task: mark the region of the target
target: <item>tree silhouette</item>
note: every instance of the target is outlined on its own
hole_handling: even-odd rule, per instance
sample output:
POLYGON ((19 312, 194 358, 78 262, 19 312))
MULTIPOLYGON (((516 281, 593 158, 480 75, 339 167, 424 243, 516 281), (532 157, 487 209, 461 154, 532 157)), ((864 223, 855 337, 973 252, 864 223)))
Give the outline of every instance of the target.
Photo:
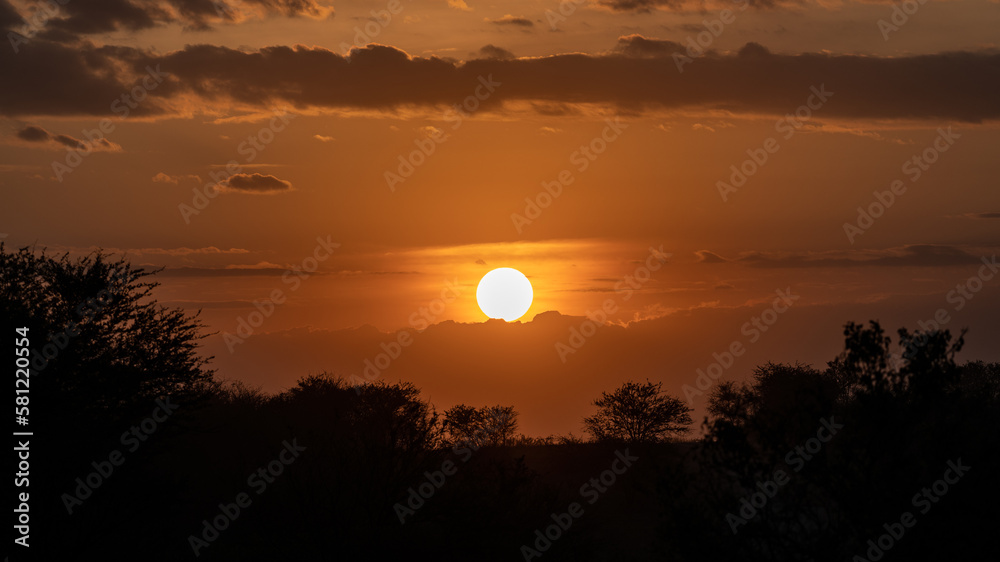
POLYGON ((444 427, 453 443, 468 442, 476 445, 507 446, 514 441, 518 425, 517 420, 517 413, 512 406, 492 406, 477 408, 470 406, 459 404, 445 411, 444 418, 444 427))
POLYGON ((506 446, 513 441, 518 426, 517 417, 518 413, 515 411, 513 406, 503 406, 497 405, 484 408, 483 411, 485 436, 489 444, 495 446, 506 446))
POLYGON ((898 329, 900 354, 893 354, 890 337, 886 336, 878 321, 872 320, 868 327, 852 322, 847 323, 844 330, 845 340, 845 350, 833 361, 828 364, 830 369, 850 397, 857 394, 872 396, 933 396, 945 391, 958 380, 959 368, 953 359, 964 345, 964 329, 955 340, 949 330, 919 331, 911 333, 905 328, 898 329))
POLYGON ((462 442, 467 442, 472 440, 481 423, 481 417, 479 409, 468 405, 460 404, 448 409, 444 412, 444 418, 443 425, 449 436, 451 442, 455 443, 462 442))
MULTIPOLYGON (((660 476, 660 497, 667 513, 663 525, 679 538, 670 545, 683 560, 724 559, 781 561, 861 559, 856 554, 880 557, 871 545, 885 529, 885 512, 899 509, 898 502, 942 477, 942 468, 959 459, 969 465, 996 466, 995 429, 998 422, 1000 364, 975 362, 959 366, 954 359, 965 339, 940 330, 910 332, 902 328, 895 343, 875 320, 865 325, 849 323, 844 328, 844 350, 821 371, 807 365, 766 363, 755 367, 750 380, 719 383, 712 389, 704 438, 692 447, 687 463, 660 476), (731 528, 719 531, 719 521, 730 521, 731 528), (783 484, 775 485, 780 470, 783 484)), ((986 497, 998 497, 1000 487, 964 482, 934 509, 940 518, 892 548, 898 559, 931 559, 948 555, 948 548, 960 548, 970 560, 991 546, 986 524, 960 515, 986 497), (960 547, 946 537, 965 532, 960 547)))
POLYGON ((662 390, 662 383, 647 382, 642 384, 629 381, 611 393, 603 392, 601 397, 592 403, 600 409, 597 414, 584 418, 585 430, 598 441, 655 442, 664 442, 672 435, 689 431, 688 425, 692 423, 690 415, 692 409, 679 399, 665 394, 662 390))
POLYGON ((205 367, 211 358, 200 357, 197 352, 202 326, 195 316, 159 305, 150 295, 158 284, 144 279, 156 272, 133 268, 124 258, 114 261, 99 251, 76 260, 69 259, 69 254, 53 257, 26 247, 11 253, 0 243, 0 310, 7 318, 15 318, 31 329, 32 363, 39 389, 47 394, 48 405, 58 414, 70 410, 92 416, 107 414, 128 415, 149 410, 156 398, 169 395, 180 403, 201 396, 213 372, 205 367))

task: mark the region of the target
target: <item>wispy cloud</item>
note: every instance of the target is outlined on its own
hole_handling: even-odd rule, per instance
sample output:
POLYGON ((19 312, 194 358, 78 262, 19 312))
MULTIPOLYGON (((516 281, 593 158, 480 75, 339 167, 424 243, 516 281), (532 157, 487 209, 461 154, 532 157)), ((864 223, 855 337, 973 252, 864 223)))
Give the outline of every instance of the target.
POLYGON ((747 252, 733 258, 727 259, 708 251, 696 252, 701 263, 719 263, 726 262, 754 267, 771 268, 849 267, 861 266, 870 267, 942 267, 980 263, 981 254, 973 254, 960 247, 949 245, 917 244, 884 249, 870 250, 821 251, 807 252, 747 252))
POLYGON ((529 19, 522 16, 514 16, 510 14, 507 14, 498 18, 484 18, 484 22, 492 23, 498 25, 507 25, 523 27, 534 27, 534 22, 529 19))
POLYGON ((225 191, 259 194, 269 194, 289 191, 292 190, 292 185, 289 181, 282 180, 272 175, 267 175, 256 173, 250 174, 236 174, 230 177, 222 184, 225 191))

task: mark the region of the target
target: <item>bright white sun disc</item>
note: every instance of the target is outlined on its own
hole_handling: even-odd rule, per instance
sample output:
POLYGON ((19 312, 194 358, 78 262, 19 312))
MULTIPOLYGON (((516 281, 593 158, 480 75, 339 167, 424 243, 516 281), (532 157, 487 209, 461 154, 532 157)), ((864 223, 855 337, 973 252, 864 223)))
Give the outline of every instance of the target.
POLYGON ((505 267, 492 270, 485 275, 478 284, 476 296, 478 304, 483 312, 490 318, 501 318, 506 321, 513 321, 524 315, 530 307, 533 299, 533 292, 531 284, 525 275, 515 269, 505 267))

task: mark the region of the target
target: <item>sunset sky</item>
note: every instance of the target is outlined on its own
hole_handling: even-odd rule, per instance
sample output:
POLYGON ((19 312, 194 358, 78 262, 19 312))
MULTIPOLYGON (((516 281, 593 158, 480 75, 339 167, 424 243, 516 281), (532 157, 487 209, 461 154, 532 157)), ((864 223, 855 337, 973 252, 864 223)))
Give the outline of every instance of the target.
MULTIPOLYGON (((357 377, 404 329, 413 340, 376 378, 414 381, 440 410, 455 403, 515 405, 525 434, 577 433, 594 397, 626 380, 659 380, 677 396, 737 341, 746 349, 720 379, 742 379, 761 361, 800 361, 821 367, 841 349, 843 323, 879 319, 889 332, 933 319, 954 332, 969 327, 964 359, 1000 360, 1000 267, 1000 158, 1000 2, 985 0, 871 1, 557 0, 480 3, 473 0, 147 0, 0 0, 0 232, 5 244, 82 255, 100 247, 144 266, 164 267, 156 296, 164 304, 201 312, 218 375, 278 391, 321 369, 357 377), (479 278, 497 267, 515 267, 531 279, 535 301, 518 325, 488 322, 474 299, 479 278), (577 348, 568 342, 591 313, 607 308, 606 324, 577 348), (228 339, 257 310, 268 310, 266 319, 238 344, 228 339), (762 331, 752 321, 769 310, 777 320, 762 331)), ((704 413, 705 397, 695 398, 696 420, 704 413)))

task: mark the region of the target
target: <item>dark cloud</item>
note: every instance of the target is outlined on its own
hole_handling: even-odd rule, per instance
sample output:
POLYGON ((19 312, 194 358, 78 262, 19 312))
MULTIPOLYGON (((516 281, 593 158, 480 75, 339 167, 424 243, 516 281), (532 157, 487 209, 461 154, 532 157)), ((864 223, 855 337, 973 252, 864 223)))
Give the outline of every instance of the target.
POLYGON ((36 126, 27 126, 16 133, 16 136, 21 139, 30 142, 42 142, 50 140, 51 136, 46 130, 36 126))
MULTIPOLYGON (((640 58, 645 57, 672 57, 676 54, 680 56, 687 56, 688 45, 668 40, 648 38, 638 34, 633 34, 619 37, 618 44, 615 50, 627 56, 640 58)), ((737 53, 737 58, 744 59, 755 57, 765 57, 771 54, 767 48, 757 42, 747 42, 737 53)), ((702 25, 690 24, 682 24, 680 29, 691 32, 704 32, 706 28, 702 25)), ((718 53, 709 49, 708 56, 712 58, 718 57, 718 53)))
POLYGON ((648 13, 659 4, 659 0, 602 0, 598 3, 615 11, 631 11, 635 12, 648 13))
POLYGON ((190 300, 166 300, 161 303, 168 307, 178 307, 190 309, 237 309, 250 307, 254 305, 254 301, 250 300, 222 300, 216 301, 202 300, 198 301, 190 300))
POLYGON ((160 277, 244 277, 251 276, 255 277, 264 276, 280 276, 288 270, 288 268, 277 266, 273 267, 237 268, 209 268, 187 267, 167 267, 157 275, 160 277))
POLYGON ((18 12, 7 0, 0 0, 0 29, 12 29, 25 24, 24 20, 18 12))
POLYGON ((252 10, 263 16, 306 17, 317 19, 332 16, 334 12, 332 7, 320 5, 314 0, 167 0, 180 14, 190 27, 199 28, 209 28, 212 21, 216 20, 237 21, 255 15, 252 10))
MULTIPOLYGON (((687 2, 683 0, 600 0, 598 4, 614 11, 625 12, 648 13, 656 9, 676 11, 706 9, 705 3, 687 2)), ((770 9, 785 5, 800 5, 802 0, 734 0, 730 2, 724 1, 713 8, 720 10, 725 9, 736 10, 745 6, 758 9, 770 9)), ((705 28, 699 28, 699 32, 705 28)))
MULTIPOLYGON (((89 142, 91 147, 97 150, 114 151, 122 151, 121 146, 105 138, 99 138, 89 142)), ((78 142, 82 144, 82 141, 76 141, 78 142)))
POLYGON ((771 54, 769 50, 761 44, 754 42, 749 42, 740 49, 738 53, 741 58, 756 57, 764 57, 771 54))
POLYGON ((270 11, 282 14, 289 17, 304 15, 314 17, 320 17, 327 13, 330 9, 326 7, 318 5, 314 0, 246 0, 250 3, 259 5, 270 11))
POLYGON ((702 250, 694 253, 698 256, 698 261, 702 263, 724 263, 729 261, 714 253, 707 251, 702 250))
POLYGON ((834 95, 819 111, 827 118, 883 118, 949 119, 976 122, 1000 117, 1000 53, 993 51, 961 52, 903 57, 884 57, 820 54, 780 55, 753 44, 737 54, 708 54, 688 62, 683 73, 677 71, 675 44, 633 36, 620 40, 618 52, 605 55, 570 54, 513 60, 479 59, 462 63, 435 58, 413 57, 390 46, 370 45, 344 56, 324 48, 279 46, 249 51, 197 44, 164 55, 122 47, 66 47, 37 39, 22 47, 19 56, 0 49, 0 75, 17 77, 19 87, 0 90, 0 113, 7 115, 108 115, 112 103, 135 85, 148 68, 158 66, 171 75, 133 111, 137 114, 170 113, 181 95, 199 101, 185 110, 198 111, 206 104, 240 104, 259 108, 285 104, 298 107, 392 109, 417 106, 448 106, 470 95, 481 82, 492 78, 498 84, 479 109, 487 111, 508 102, 530 102, 542 113, 554 108, 558 114, 572 114, 577 103, 605 104, 633 114, 643 110, 688 108, 785 115, 808 101, 813 87, 823 86, 834 95))
POLYGON ((511 51, 489 44, 480 49, 479 54, 484 58, 490 59, 507 60, 517 58, 511 51))
POLYGON ((47 31, 74 35, 81 34, 107 33, 121 29, 135 31, 152 28, 159 22, 168 21, 171 16, 156 2, 139 3, 128 0, 95 0, 79 1, 71 0, 60 7, 61 17, 53 18, 46 23, 47 30, 41 36, 46 37, 55 37, 47 31))
POLYGON ((686 47, 676 42, 665 40, 650 39, 637 34, 620 37, 618 41, 617 50, 626 56, 639 58, 644 57, 666 57, 675 53, 684 52, 686 47))
POLYGON ((291 183, 280 179, 272 175, 265 175, 257 173, 251 174, 236 174, 228 178, 226 182, 226 186, 228 190, 251 193, 274 193, 284 191, 288 191, 292 189, 291 183))
POLYGON ((509 14, 499 18, 485 18, 485 21, 498 25, 509 25, 523 27, 534 27, 534 22, 527 18, 514 16, 509 14))
MULTIPOLYGON (((59 16, 49 19, 39 37, 60 41, 70 41, 83 35, 113 32, 118 30, 139 31, 171 23, 179 23, 189 30, 210 30, 213 24, 230 23, 261 17, 280 16, 289 17, 304 16, 318 19, 333 13, 332 8, 319 5, 315 0, 73 0, 61 4, 59 16)), ((5 20, 5 10, 0 4, 0 23, 5 20)), ((31 0, 34 5, 42 4, 43 0, 31 0)))
POLYGON ((569 104, 556 102, 534 102, 531 104, 534 111, 540 115, 558 117, 580 114, 578 110, 569 104))
POLYGON ((632 12, 647 13, 657 8, 672 8, 677 9, 683 5, 683 0, 602 0, 598 3, 615 11, 627 11, 632 12))
POLYGON ((83 142, 70 136, 62 134, 52 136, 52 140, 66 147, 75 149, 84 147, 83 142))
POLYGON ((982 212, 980 213, 969 213, 963 216, 968 218, 979 219, 1000 219, 1000 212, 982 212))
POLYGON ((940 267, 975 264, 981 263, 981 255, 975 255, 955 246, 945 245, 918 244, 880 250, 838 251, 785 254, 762 252, 747 253, 729 261, 754 267, 775 268, 833 267, 877 266, 884 267, 940 267))
MULTIPOLYGON (((135 86, 130 77, 119 77, 120 63, 141 55, 139 51, 122 47, 66 46, 35 37, 20 45, 17 54, 11 49, 0 49, 0 76, 16 77, 18 87, 0 88, 0 115, 79 115, 112 116, 112 104, 135 86)), ((132 111, 134 115, 162 113, 159 100, 149 98, 132 111)))
POLYGON ((180 17, 187 23, 187 27, 192 30, 206 30, 211 28, 211 22, 222 20, 231 22, 235 20, 238 14, 233 6, 220 1, 216 2, 209 0, 169 0, 170 5, 175 9, 180 17))
POLYGON ((375 276, 383 276, 418 275, 422 272, 416 271, 377 271, 355 270, 341 270, 334 273, 341 277, 375 276))
MULTIPOLYGON (((204 278, 221 277, 229 278, 244 277, 280 276, 289 270, 290 266, 282 266, 274 264, 260 264, 252 266, 217 268, 189 267, 167 267, 158 275, 162 277, 200 277, 204 278)), ((420 275, 419 271, 351 271, 343 270, 334 272, 330 271, 318 270, 314 274, 327 275, 352 276, 370 275, 381 276, 420 275)))
POLYGON ((90 141, 86 142, 64 134, 53 134, 43 128, 35 126, 28 126, 16 132, 16 136, 24 141, 36 143, 44 143, 53 142, 74 150, 83 149, 87 149, 101 151, 121 151, 121 146, 102 137, 97 137, 90 141))

